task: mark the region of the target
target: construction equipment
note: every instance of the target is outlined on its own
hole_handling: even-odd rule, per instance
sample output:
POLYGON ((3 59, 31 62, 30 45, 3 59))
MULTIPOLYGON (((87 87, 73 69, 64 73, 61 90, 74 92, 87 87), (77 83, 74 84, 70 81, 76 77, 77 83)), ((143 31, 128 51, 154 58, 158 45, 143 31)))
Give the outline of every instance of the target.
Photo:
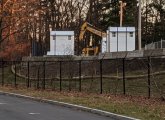
MULTIPOLYGON (((84 35, 86 31, 88 31, 96 35, 102 37, 100 38, 106 37, 106 32, 102 32, 104 31, 98 29, 92 25, 87 22, 85 22, 81 27, 81 29, 79 37, 79 41, 83 41, 84 35)), ((85 46, 87 47, 83 48, 82 53, 82 55, 86 56, 93 55, 97 55, 99 52, 99 47, 97 46, 94 47, 93 45, 92 38, 92 36, 90 39, 89 46, 85 46)))

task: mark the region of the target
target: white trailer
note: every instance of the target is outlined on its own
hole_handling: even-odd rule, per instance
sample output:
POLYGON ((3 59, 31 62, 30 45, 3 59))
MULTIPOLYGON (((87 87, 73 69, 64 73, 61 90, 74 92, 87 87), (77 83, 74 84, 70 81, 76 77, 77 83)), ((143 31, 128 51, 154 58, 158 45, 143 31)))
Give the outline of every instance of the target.
POLYGON ((74 55, 74 31, 51 31, 50 34, 50 51, 47 52, 47 55, 74 55))
POLYGON ((135 50, 135 27, 109 27, 109 29, 107 31, 106 46, 105 48, 105 44, 102 44, 102 48, 104 48, 104 51, 101 52, 104 53, 106 48, 106 52, 114 52, 127 51, 131 51, 135 50))

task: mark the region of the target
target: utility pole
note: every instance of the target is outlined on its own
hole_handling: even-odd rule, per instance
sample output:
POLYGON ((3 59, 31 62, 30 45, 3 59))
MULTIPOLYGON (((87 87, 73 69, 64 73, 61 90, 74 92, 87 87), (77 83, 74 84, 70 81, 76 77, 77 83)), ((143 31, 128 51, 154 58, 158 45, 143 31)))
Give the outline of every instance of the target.
POLYGON ((137 50, 141 50, 141 0, 139 0, 139 9, 138 22, 138 47, 139 49, 137 50))
POLYGON ((119 1, 120 7, 120 13, 119 11, 120 17, 120 27, 122 27, 123 19, 123 7, 124 9, 126 5, 127 4, 122 2, 124 1, 119 1))

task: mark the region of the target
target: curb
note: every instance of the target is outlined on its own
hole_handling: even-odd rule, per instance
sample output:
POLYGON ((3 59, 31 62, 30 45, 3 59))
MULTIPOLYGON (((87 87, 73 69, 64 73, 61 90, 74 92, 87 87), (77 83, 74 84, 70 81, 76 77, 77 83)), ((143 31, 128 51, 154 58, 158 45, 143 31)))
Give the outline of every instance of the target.
POLYGON ((103 116, 109 117, 116 120, 140 120, 135 118, 134 118, 121 115, 105 111, 96 109, 93 109, 91 108, 78 105, 71 104, 63 102, 56 101, 52 100, 45 99, 34 97, 32 97, 24 95, 12 93, 0 91, 0 95, 7 95, 16 97, 21 98, 32 100, 40 102, 48 103, 49 104, 61 106, 74 109, 88 112, 96 114, 103 116))

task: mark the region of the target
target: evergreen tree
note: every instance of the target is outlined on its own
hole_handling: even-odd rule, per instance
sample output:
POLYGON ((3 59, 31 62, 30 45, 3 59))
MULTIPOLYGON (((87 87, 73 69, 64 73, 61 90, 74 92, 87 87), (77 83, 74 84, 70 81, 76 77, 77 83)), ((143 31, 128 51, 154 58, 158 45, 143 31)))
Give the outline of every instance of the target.
POLYGON ((105 1, 104 3, 103 16, 103 20, 102 18, 101 23, 104 28, 105 31, 109 26, 119 26, 119 19, 120 21, 119 12, 119 0, 112 0, 110 1, 105 1))
MULTIPOLYGON (((105 5, 104 7, 104 11, 105 11, 103 15, 103 18, 101 22, 104 27, 105 31, 109 26, 119 26, 120 24, 120 17, 119 13, 120 9, 120 6, 119 1, 121 0, 113 0, 109 1, 105 1, 107 2, 103 4, 105 5)), ((127 3, 126 7, 122 10, 124 10, 123 19, 123 26, 137 26, 137 0, 131 0, 133 1, 128 0, 122 1, 127 3)))
POLYGON ((126 26, 136 26, 137 28, 137 24, 138 20, 137 22, 138 18, 137 20, 138 16, 138 13, 137 0, 130 0, 132 1, 128 0, 123 1, 127 4, 125 8, 125 11, 123 25, 126 26))
POLYGON ((156 39, 153 41, 160 41, 161 39, 165 39, 165 33, 164 35, 165 31, 165 6, 164 8, 165 4, 165 1, 163 0, 156 0, 152 3, 151 4, 151 8, 152 6, 155 11, 156 15, 154 29, 154 33, 155 33, 153 37, 156 39))

